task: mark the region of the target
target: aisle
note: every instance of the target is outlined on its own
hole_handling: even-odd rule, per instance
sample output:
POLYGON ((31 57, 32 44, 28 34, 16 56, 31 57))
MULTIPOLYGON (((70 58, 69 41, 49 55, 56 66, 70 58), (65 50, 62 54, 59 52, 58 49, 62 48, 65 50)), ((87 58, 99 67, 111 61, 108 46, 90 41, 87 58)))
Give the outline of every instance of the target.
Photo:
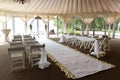
POLYGON ((63 71, 65 72, 67 77, 70 78, 79 78, 92 74, 96 73, 100 71, 109 69, 114 67, 114 66, 105 62, 100 61, 96 59, 82 53, 82 51, 80 54, 80 52, 70 48, 61 44, 60 44, 48 39, 45 39, 39 42, 44 43, 45 43, 46 47, 46 51, 49 55, 53 57, 57 63, 57 64, 62 70, 63 71))

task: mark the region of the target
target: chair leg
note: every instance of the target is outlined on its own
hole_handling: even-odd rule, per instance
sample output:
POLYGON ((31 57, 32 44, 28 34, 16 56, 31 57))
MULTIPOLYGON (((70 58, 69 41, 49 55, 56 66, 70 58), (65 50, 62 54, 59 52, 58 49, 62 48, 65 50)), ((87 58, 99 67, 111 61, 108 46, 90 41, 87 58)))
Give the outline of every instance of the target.
POLYGON ((10 61, 10 72, 13 72, 12 63, 12 61, 10 61))
POLYGON ((33 61, 32 57, 30 61, 31 62, 31 66, 33 69, 33 61))
POLYGON ((23 69, 25 69, 25 60, 23 58, 23 69))

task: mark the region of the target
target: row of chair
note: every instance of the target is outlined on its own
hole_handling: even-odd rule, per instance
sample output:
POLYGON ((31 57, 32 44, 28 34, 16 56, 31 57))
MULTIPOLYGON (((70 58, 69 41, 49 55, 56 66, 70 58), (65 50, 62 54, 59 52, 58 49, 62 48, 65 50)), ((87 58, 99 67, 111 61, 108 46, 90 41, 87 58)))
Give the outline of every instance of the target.
POLYGON ((13 71, 17 69, 25 69, 25 63, 26 61, 24 60, 28 59, 30 64, 31 64, 31 68, 32 67, 36 64, 35 61, 39 61, 40 60, 40 56, 41 48, 45 47, 45 45, 42 45, 37 42, 39 41, 34 41, 36 40, 31 37, 32 36, 26 35, 23 36, 18 35, 14 36, 14 37, 11 43, 10 42, 10 47, 8 48, 8 52, 10 56, 10 65, 11 71, 13 71))
POLYGON ((8 48, 8 51, 10 59, 10 66, 11 72, 17 69, 25 69, 25 54, 24 47, 19 47, 15 48, 8 48))
MULTIPOLYGON (((77 47, 78 46, 79 46, 81 50, 82 46, 84 49, 92 49, 91 48, 95 40, 98 40, 100 50, 106 51, 106 49, 108 46, 108 38, 106 37, 98 38, 94 38, 82 36, 76 36, 68 35, 70 36, 66 35, 63 35, 63 40, 65 43, 65 44, 77 47)), ((90 50, 90 51, 91 51, 92 50, 90 50)))

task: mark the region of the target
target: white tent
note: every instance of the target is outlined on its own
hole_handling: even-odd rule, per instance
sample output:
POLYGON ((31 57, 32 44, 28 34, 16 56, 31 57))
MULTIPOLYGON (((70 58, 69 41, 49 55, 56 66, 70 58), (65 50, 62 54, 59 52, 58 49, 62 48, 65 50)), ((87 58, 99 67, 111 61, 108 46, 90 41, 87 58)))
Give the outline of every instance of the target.
POLYGON ((109 29, 108 36, 110 36, 110 30, 111 24, 113 24, 120 16, 120 0, 29 0, 29 2, 23 4, 18 2, 13 2, 16 0, 0 0, 0 16, 4 16, 4 20, 3 18, 1 19, 0 20, 2 23, 3 24, 4 24, 13 16, 17 16, 21 18, 24 22, 26 22, 32 17, 36 15, 41 17, 45 20, 47 17, 47 21, 51 19, 54 16, 58 16, 60 17, 66 22, 72 18, 79 16, 87 26, 88 25, 97 17, 99 17, 99 16, 104 18, 107 24, 109 24, 109 29))
POLYGON ((85 17, 94 17, 94 18, 98 16, 120 16, 120 0, 30 0, 30 2, 22 4, 17 2, 13 2, 13 0, 0 0, 0 15, 5 15, 9 16, 12 15, 19 16, 23 16, 27 15, 28 16, 39 15, 43 16, 41 15, 48 16, 61 16, 66 18, 70 17, 79 16, 84 18, 85 17))

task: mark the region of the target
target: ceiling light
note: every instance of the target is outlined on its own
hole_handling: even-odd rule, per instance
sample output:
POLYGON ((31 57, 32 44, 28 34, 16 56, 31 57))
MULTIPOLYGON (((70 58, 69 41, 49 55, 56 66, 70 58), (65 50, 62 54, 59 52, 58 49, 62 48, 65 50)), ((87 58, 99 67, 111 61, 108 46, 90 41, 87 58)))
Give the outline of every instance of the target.
POLYGON ((23 4, 31 1, 29 0, 13 0, 13 2, 17 2, 23 4))

